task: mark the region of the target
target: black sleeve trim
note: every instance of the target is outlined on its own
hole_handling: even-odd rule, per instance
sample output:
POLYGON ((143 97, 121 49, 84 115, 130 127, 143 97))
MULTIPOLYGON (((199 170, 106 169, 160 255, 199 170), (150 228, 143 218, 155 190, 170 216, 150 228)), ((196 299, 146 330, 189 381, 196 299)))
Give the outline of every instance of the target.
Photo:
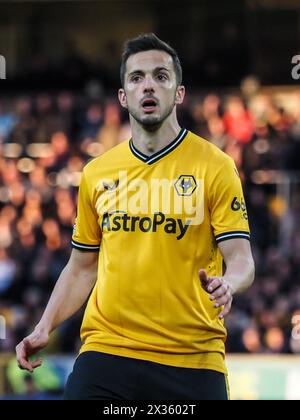
POLYGON ((226 240, 239 238, 246 239, 250 241, 250 234, 249 232, 241 231, 230 231, 232 232, 227 232, 220 234, 216 235, 215 238, 217 243, 221 242, 226 240))
POLYGON ((72 239, 71 242, 72 247, 76 249, 81 251, 92 252, 98 252, 100 248, 100 245, 89 245, 80 243, 72 239))

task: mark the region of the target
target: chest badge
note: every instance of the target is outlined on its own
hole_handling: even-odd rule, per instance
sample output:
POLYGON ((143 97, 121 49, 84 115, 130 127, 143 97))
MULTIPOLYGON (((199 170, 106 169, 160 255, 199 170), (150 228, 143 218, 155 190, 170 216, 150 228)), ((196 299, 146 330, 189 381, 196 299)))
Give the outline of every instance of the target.
POLYGON ((180 196, 191 196, 197 187, 197 184, 195 179, 193 175, 181 175, 177 180, 174 185, 177 193, 180 196))

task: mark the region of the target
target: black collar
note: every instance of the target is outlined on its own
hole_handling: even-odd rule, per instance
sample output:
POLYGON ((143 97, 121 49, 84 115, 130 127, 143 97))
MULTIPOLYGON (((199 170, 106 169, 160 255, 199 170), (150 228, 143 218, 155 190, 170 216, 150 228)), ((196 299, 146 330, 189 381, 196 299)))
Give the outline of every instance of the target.
POLYGON ((155 153, 149 156, 146 155, 139 151, 134 145, 132 141, 130 138, 129 145, 132 152, 137 158, 150 165, 151 164, 156 162, 176 148, 184 139, 186 136, 188 132, 185 128, 182 128, 179 133, 177 137, 168 145, 162 149, 155 153))

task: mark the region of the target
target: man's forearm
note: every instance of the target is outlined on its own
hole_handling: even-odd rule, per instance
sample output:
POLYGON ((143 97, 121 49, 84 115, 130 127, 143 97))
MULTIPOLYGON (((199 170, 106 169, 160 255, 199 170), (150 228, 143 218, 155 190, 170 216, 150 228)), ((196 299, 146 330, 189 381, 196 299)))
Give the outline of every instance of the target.
POLYGON ((44 313, 36 329, 42 330, 50 333, 62 323, 69 318, 81 308, 87 299, 95 283, 97 274, 96 268, 87 270, 75 270, 68 264, 63 270, 56 284, 44 313))
POLYGON ((227 281, 227 282, 231 288, 233 294, 238 294, 243 292, 247 290, 252 284, 254 280, 255 269, 253 260, 251 257, 247 257, 236 255, 236 257, 230 260, 227 265, 225 274, 222 278, 227 281))
POLYGON ((68 263, 61 273, 42 318, 32 333, 23 339, 16 347, 16 354, 19 367, 32 373, 34 369, 42 365, 42 359, 30 360, 30 358, 48 345, 50 333, 64 321, 69 318, 80 309, 88 297, 97 279, 98 253, 92 252, 83 252, 73 249, 68 263))

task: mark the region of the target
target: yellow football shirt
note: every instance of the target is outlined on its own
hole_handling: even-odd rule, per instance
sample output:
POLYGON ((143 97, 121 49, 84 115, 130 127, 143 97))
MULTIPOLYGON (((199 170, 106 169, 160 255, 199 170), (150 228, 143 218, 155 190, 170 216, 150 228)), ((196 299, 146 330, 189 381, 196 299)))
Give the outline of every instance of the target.
POLYGON ((137 150, 131 140, 124 142, 87 164, 83 172, 79 189, 77 218, 72 239, 73 247, 82 251, 99 251, 98 277, 86 309, 81 330, 82 351, 95 351, 151 361, 172 366, 215 370, 226 374, 224 345, 226 338, 226 331, 223 321, 218 319, 221 308, 215 309, 206 292, 202 289, 198 275, 199 268, 207 269, 208 275, 222 276, 222 257, 218 247, 219 242, 234 238, 250 239, 247 215, 240 179, 232 159, 210 143, 183 128, 177 138, 166 147, 149 157, 137 150))

